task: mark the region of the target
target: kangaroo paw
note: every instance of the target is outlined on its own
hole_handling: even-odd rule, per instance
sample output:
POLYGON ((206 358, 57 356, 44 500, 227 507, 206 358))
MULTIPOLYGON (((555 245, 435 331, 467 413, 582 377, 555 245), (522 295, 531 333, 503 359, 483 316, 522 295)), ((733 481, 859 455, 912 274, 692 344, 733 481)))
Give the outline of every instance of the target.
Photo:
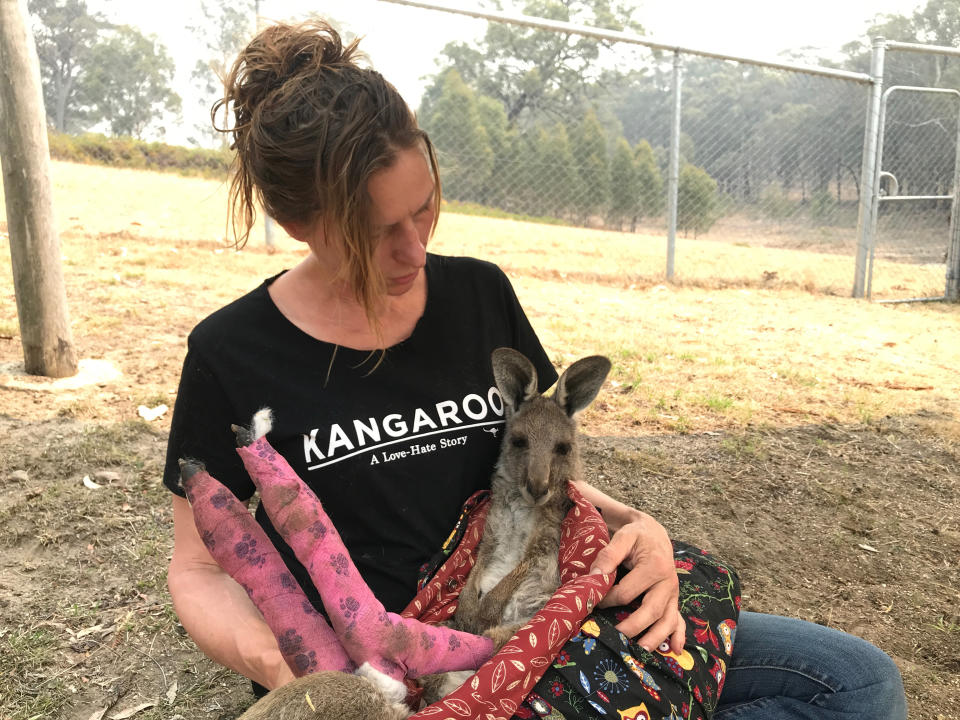
POLYGON ((482 634, 493 641, 495 649, 498 651, 504 645, 514 636, 521 626, 520 624, 506 624, 490 628, 482 634))

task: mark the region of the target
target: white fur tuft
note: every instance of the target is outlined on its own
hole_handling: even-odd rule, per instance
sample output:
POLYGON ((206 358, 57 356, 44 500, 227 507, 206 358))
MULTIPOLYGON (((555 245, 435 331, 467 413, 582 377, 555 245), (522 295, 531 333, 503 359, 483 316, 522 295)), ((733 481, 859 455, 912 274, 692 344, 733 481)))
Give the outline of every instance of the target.
POLYGON ((394 679, 373 667, 369 662, 365 662, 353 672, 353 673, 369 680, 381 691, 388 701, 395 703, 403 703, 407 695, 407 686, 403 682, 394 679))
POLYGON ((253 440, 257 440, 264 436, 272 430, 273 421, 272 410, 268 407, 264 407, 256 412, 253 417, 253 421, 251 429, 253 436, 253 440))

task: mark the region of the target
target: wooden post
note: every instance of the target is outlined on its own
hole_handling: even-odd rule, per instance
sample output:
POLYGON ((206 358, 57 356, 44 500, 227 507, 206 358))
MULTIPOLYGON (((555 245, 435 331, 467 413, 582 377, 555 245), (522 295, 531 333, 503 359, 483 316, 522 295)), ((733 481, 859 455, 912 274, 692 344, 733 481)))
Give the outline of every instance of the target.
POLYGON ((61 263, 60 245, 54 221, 49 166, 49 149, 38 59, 34 39, 28 28, 26 0, 0 0, 0 154, 16 302, 26 373, 56 377, 73 376, 77 371, 77 359, 71 333, 61 263))

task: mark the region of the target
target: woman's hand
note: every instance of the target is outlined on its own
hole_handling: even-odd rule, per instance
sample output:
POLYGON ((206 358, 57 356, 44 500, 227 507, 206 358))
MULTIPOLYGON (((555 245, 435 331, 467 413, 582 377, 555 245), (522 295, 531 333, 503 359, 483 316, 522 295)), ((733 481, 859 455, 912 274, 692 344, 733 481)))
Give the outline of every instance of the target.
POLYGON ((640 607, 615 627, 631 638, 643 633, 636 642, 649 651, 667 642, 674 653, 682 652, 685 639, 685 622, 678 609, 679 583, 673 559, 673 549, 667 532, 657 521, 644 513, 635 510, 635 519, 621 526, 612 536, 610 542, 598 555, 591 568, 592 573, 614 573, 621 563, 629 572, 612 588, 601 602, 600 607, 626 605, 645 592, 640 607))

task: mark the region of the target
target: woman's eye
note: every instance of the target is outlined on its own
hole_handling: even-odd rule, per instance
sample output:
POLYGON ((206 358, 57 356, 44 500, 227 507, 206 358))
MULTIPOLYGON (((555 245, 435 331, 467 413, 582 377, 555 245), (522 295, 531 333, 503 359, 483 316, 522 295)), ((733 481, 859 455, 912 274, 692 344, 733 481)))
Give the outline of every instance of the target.
POLYGON ((522 436, 512 436, 510 440, 510 444, 515 448, 519 449, 523 449, 527 448, 528 444, 527 439, 522 436))
POLYGON ((564 456, 568 454, 571 448, 569 443, 561 442, 555 445, 554 452, 558 455, 564 456))

